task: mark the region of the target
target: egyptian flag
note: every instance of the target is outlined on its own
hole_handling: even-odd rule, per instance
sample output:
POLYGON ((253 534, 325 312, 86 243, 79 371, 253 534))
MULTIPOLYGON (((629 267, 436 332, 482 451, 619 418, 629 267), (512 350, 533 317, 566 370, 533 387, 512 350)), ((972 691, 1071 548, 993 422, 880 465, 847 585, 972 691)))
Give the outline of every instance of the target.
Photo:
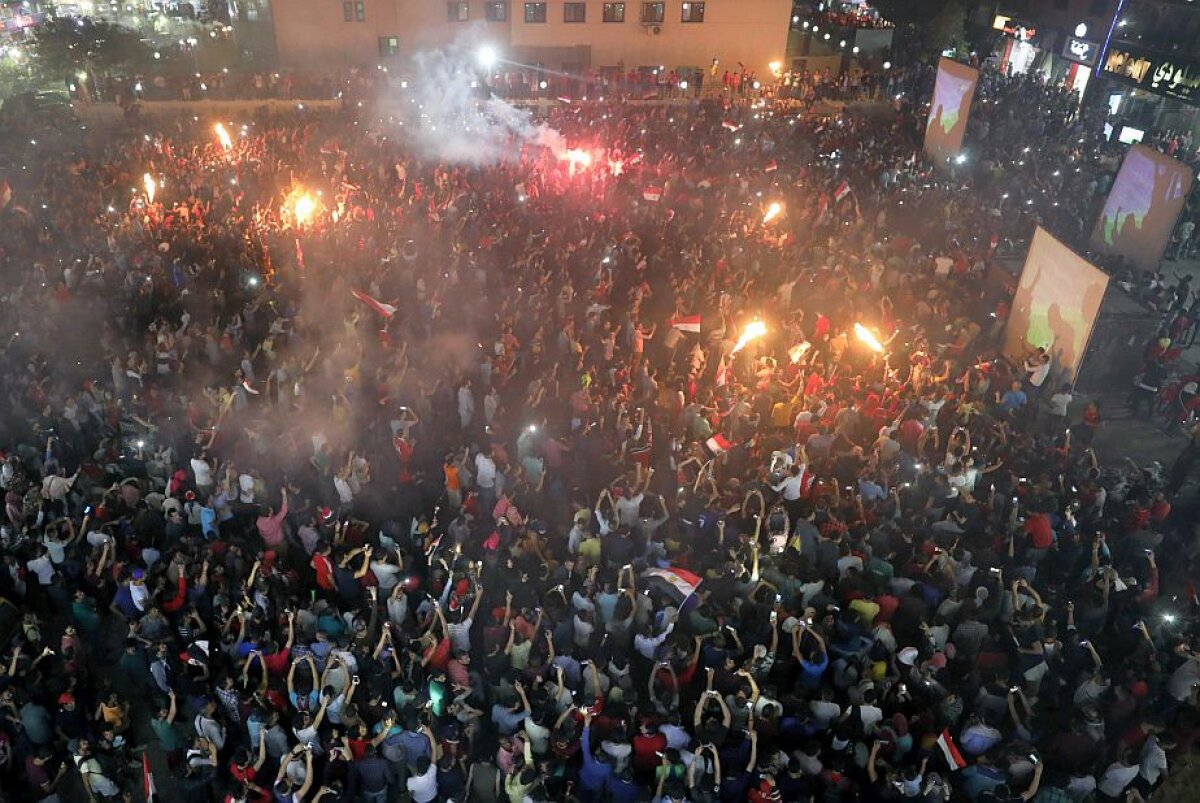
POLYGON ((841 203, 851 192, 851 188, 847 181, 843 180, 837 187, 834 192, 834 199, 835 203, 841 203))
POLYGON ((158 803, 156 786, 149 762, 148 751, 144 751, 142 757, 142 777, 144 797, 147 803, 158 803))
POLYGON ((770 160, 764 168, 764 172, 768 173, 775 172, 778 168, 778 164, 776 160, 770 160))
POLYGON ((715 457, 720 455, 734 448, 737 444, 731 441, 722 434, 719 433, 706 440, 705 445, 709 452, 715 457))
POLYGON ((632 166, 640 164, 643 161, 644 155, 643 153, 636 153, 624 162, 626 166, 632 166))
POLYGON ((732 132, 736 132, 740 130, 742 126, 733 122, 729 120, 723 120, 722 125, 724 128, 732 132))
POLYGON ((649 186, 643 190, 643 196, 646 201, 653 202, 658 202, 661 200, 663 193, 662 187, 649 186))
POLYGON ((681 603, 694 595, 702 581, 701 577, 681 568, 669 567, 664 569, 656 568, 649 569, 642 573, 642 578, 651 586, 658 589, 677 603, 681 603))
POLYGON ((0 211, 4 210, 11 202, 13 193, 11 185, 6 181, 2 181, 0 184, 0 211))
POLYGON ((967 765, 952 737, 949 729, 944 729, 939 736, 937 740, 937 745, 948 765, 951 771, 961 770, 967 765))
POLYGON ((559 96, 555 99, 564 104, 570 104, 574 102, 571 98, 563 96, 559 96))
POLYGON ((298 236, 295 240, 295 252, 297 264, 301 269, 305 269, 305 263, 304 252, 298 236))
POLYGON ((691 315, 671 319, 670 325, 681 332, 700 333, 701 329, 701 315, 691 315))
POLYGON ((351 291, 353 296, 386 318, 390 318, 397 312, 397 308, 392 305, 384 303, 363 292, 353 289, 351 291))

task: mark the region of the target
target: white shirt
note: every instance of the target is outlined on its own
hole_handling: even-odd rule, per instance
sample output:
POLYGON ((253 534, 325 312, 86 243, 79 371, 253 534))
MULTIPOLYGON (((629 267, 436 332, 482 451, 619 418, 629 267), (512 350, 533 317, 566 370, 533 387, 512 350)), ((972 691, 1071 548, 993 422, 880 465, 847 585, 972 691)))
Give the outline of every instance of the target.
POLYGON ((342 504, 350 504, 353 500, 354 494, 348 482, 341 477, 334 477, 334 483, 335 489, 342 504))
POLYGON ((615 505, 617 510, 619 523, 631 527, 638 522, 638 513, 645 495, 639 493, 635 496, 631 497, 622 497, 615 500, 615 505))
POLYGON ((40 585, 45 586, 50 585, 52 581, 54 569, 49 554, 45 555, 27 562, 26 567, 28 571, 37 575, 40 585))
POLYGON ((1140 776, 1152 785, 1157 783, 1161 775, 1166 772, 1168 765, 1166 753, 1159 744, 1156 736, 1150 736, 1145 743, 1141 753, 1140 776))
POLYGON ((1060 417, 1066 417, 1068 413, 1068 408, 1073 399, 1073 395, 1068 392, 1060 392, 1050 396, 1050 414, 1060 417))
POLYGON ((1039 363, 1026 369, 1030 372, 1029 380, 1031 385, 1040 388, 1045 381, 1050 371, 1050 363, 1048 361, 1039 363))
POLYGON ((1126 766, 1114 761, 1108 768, 1099 782, 1097 788, 1101 793, 1110 797, 1120 796, 1138 774, 1140 770, 1140 765, 1126 766))
POLYGON ((805 473, 803 465, 799 474, 793 475, 790 474, 783 480, 779 484, 772 486, 773 490, 781 493, 782 498, 786 501, 796 501, 801 498, 805 473))
POLYGON ((470 640, 469 635, 474 619, 468 618, 459 623, 448 623, 447 630, 453 651, 462 653, 470 651, 470 640))
POLYGON ((431 803, 437 796, 437 766, 432 764, 423 775, 411 775, 406 782, 407 789, 414 803, 431 803))
POLYGON ((493 488, 495 484, 496 474, 496 466, 493 460, 483 452, 477 454, 475 459, 476 473, 476 484, 481 488, 493 488))
POLYGON ((194 475, 196 485, 200 487, 211 487, 213 483, 211 466, 204 460, 197 458, 190 459, 190 466, 194 475))

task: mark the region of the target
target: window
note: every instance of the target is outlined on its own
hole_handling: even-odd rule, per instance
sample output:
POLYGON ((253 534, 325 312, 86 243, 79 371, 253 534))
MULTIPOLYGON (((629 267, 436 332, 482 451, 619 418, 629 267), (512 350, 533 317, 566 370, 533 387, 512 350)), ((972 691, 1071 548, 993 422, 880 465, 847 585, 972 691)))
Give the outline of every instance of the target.
POLYGON ((543 23, 547 22, 547 3, 543 2, 526 2, 524 5, 524 18, 526 23, 543 23))
POLYGON ((447 17, 449 22, 466 22, 469 18, 469 3, 465 0, 452 2, 447 2, 447 17))
POLYGON ((347 22, 361 22, 365 21, 365 4, 364 0, 344 0, 343 4, 343 19, 347 22))
POLYGON ((705 2, 683 2, 681 20, 684 23, 702 23, 704 20, 705 6, 705 2))
POLYGON ((582 23, 586 22, 586 2, 564 2, 564 23, 582 23))
POLYGON ((496 0, 489 0, 485 5, 485 19, 490 22, 503 22, 508 20, 508 9, 507 2, 496 0))
POLYGON ((641 20, 644 23, 649 23, 660 24, 664 21, 665 15, 665 2, 643 2, 641 20))
POLYGON ((380 57, 387 57, 396 56, 399 51, 399 41, 397 37, 380 37, 378 40, 379 53, 380 57))
POLYGON ((623 2, 605 2, 603 5, 603 22, 608 23, 625 23, 625 8, 626 4, 623 2))
POLYGON ((365 22, 365 2, 362 0, 358 0, 354 3, 355 9, 355 20, 358 22, 365 22))
POLYGON ((343 7, 343 17, 345 22, 350 22, 354 21, 354 4, 352 0, 346 0, 342 3, 343 7))

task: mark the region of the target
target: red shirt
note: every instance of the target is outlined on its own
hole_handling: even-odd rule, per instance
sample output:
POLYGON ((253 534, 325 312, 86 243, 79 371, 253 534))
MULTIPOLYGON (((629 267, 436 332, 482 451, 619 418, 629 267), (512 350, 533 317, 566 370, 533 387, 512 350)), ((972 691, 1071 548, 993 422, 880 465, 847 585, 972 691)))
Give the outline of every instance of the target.
POLYGON ((275 676, 282 676, 289 666, 290 656, 290 648, 285 648, 274 653, 263 656, 263 661, 269 674, 275 676))
MULTIPOLYGON (((243 768, 234 763, 230 768, 230 773, 234 780, 240 784, 244 781, 255 783, 256 781, 257 772, 252 764, 243 768)), ((265 803, 271 799, 271 795, 269 791, 257 792, 247 791, 247 800, 265 803)))
POLYGON ((318 554, 313 556, 311 564, 316 573, 316 581, 318 586, 325 590, 334 590, 332 578, 333 565, 328 556, 318 554))
POLYGON ((1053 543, 1054 538, 1049 519, 1044 513, 1037 513, 1030 516, 1025 523, 1025 530, 1032 547, 1039 549, 1048 549, 1053 543))
POLYGON ((634 769, 643 772, 652 772, 660 762, 657 754, 665 750, 667 746, 667 740, 664 734, 658 733, 654 733, 647 735, 638 734, 632 738, 632 762, 634 769))

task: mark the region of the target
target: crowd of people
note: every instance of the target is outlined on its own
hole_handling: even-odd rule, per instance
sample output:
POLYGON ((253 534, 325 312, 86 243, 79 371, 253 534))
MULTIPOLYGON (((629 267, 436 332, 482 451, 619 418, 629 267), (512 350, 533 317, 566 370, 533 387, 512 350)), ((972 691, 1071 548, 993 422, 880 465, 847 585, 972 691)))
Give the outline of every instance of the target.
POLYGON ((1059 90, 990 74, 971 130, 976 168, 947 182, 931 175, 919 152, 931 74, 914 68, 887 79, 900 101, 884 115, 816 117, 762 103, 682 107, 561 106, 545 122, 594 157, 587 164, 514 139, 511 158, 476 165, 439 159, 375 109, 234 126, 227 148, 204 120, 91 139, 78 153, 32 149, 5 216, 0 252, 7 275, 0 484, 5 491, 0 590, 12 634, 0 653, 0 795, 13 800, 112 800, 138 795, 146 767, 160 790, 185 801, 633 801, 1134 800, 1149 798, 1200 736, 1196 598, 1163 476, 1099 458, 1089 446, 1100 416, 1076 414, 1047 353, 1006 361, 997 352, 1009 287, 996 277, 996 248, 1028 236, 1033 221, 1081 233, 1116 165, 1093 124, 1059 90))

